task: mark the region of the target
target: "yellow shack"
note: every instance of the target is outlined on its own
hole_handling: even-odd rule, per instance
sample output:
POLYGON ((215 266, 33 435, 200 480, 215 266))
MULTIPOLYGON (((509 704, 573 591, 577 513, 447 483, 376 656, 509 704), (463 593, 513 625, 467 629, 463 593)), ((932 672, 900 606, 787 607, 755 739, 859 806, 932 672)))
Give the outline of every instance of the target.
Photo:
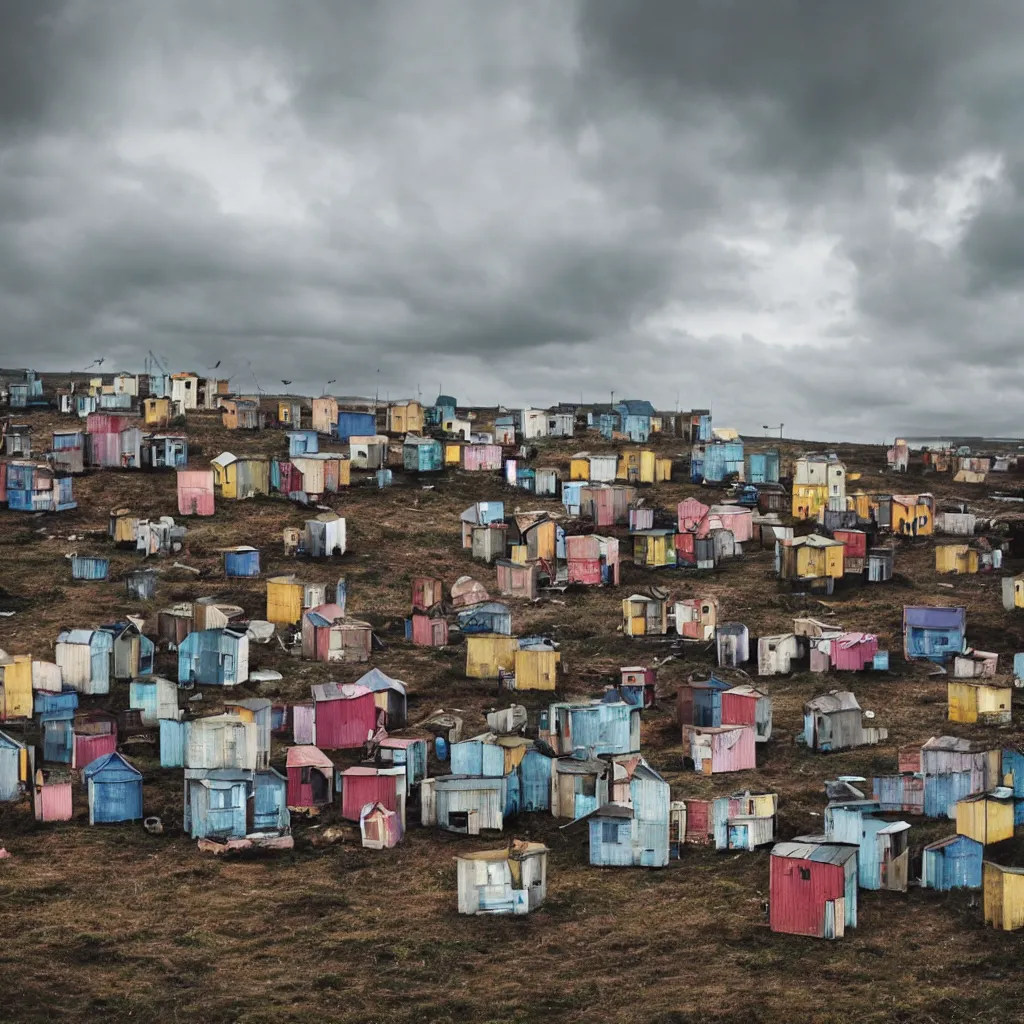
POLYGON ((896 535, 925 536, 932 535, 934 523, 934 497, 926 493, 917 495, 893 495, 891 502, 891 532, 896 535))
POLYGON ((844 571, 844 545, 840 541, 814 534, 806 536, 779 541, 780 559, 780 576, 784 579, 814 579, 830 577, 834 579, 842 578, 844 571))
POLYGON ((472 634, 466 636, 466 674, 467 678, 496 679, 500 670, 511 672, 515 670, 519 642, 519 638, 495 634, 472 634))
POLYGON ((978 723, 993 725, 1010 724, 1012 688, 1007 684, 984 680, 952 679, 947 685, 948 720, 969 724, 978 723))
POLYGON ((225 452, 210 461, 214 469, 215 485, 219 488, 221 497, 225 499, 247 499, 259 494, 269 494, 270 474, 269 461, 264 457, 251 456, 237 457, 229 452, 225 452))
POLYGON ((1012 788, 999 787, 990 792, 973 795, 956 802, 956 832, 987 846, 1014 837, 1014 810, 1012 788))
POLYGON ((792 490, 792 514, 794 518, 802 520, 817 519, 819 510, 828 506, 828 484, 794 483, 792 490))
POLYGON ((939 544, 935 550, 935 559, 936 571, 943 573, 972 574, 979 572, 979 552, 968 544, 939 544))
POLYGON ((657 458, 655 462, 655 482, 666 482, 671 480, 672 464, 671 458, 657 458))
POLYGON ((148 427, 164 427, 168 425, 172 417, 171 397, 146 397, 142 403, 144 424, 148 427))
POLYGON ((424 425, 424 418, 423 409, 420 403, 413 400, 399 402, 389 405, 387 419, 389 431, 397 434, 422 433, 424 425))
POLYGON ((618 460, 616 475, 616 480, 622 480, 632 483, 648 483, 653 484, 655 480, 657 459, 653 451, 641 449, 633 449, 621 453, 618 460))
POLYGON ((20 719, 31 719, 33 714, 32 659, 30 655, 22 655, 10 656, 0 650, 0 716, 3 720, 20 719))
POLYGON ((634 594, 622 601, 623 615, 623 633, 628 636, 665 635, 668 631, 668 604, 666 591, 665 598, 641 594, 634 594))
POLYGON ((514 660, 515 690, 555 690, 561 654, 547 644, 516 651, 514 660))
POLYGON ((583 452, 572 456, 570 460, 570 481, 589 481, 590 477, 590 462, 589 453, 583 452))
POLYGON ((313 608, 325 603, 327 598, 327 587, 323 584, 311 584, 301 581, 294 574, 269 578, 267 582, 266 601, 266 620, 276 624, 297 624, 301 621, 304 610, 313 608))
POLYGON ((1002 930, 1011 931, 1024 927, 1024 868, 1003 866, 986 861, 983 864, 983 910, 985 923, 1002 930))
POLYGON ((461 466, 462 452, 463 445, 457 442, 446 442, 444 446, 444 459, 445 465, 452 466, 461 466))

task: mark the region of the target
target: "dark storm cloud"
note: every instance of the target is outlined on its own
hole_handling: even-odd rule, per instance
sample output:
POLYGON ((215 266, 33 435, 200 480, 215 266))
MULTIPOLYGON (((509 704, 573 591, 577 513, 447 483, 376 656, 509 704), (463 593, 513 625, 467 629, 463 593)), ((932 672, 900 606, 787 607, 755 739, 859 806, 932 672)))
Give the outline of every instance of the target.
POLYGON ((329 376, 346 392, 430 393, 436 385, 474 402, 541 402, 628 392, 663 405, 712 404, 718 421, 749 429, 783 421, 794 435, 878 439, 902 430, 1015 430, 1014 413, 994 396, 1024 376, 1016 313, 1024 280, 1022 4, 710 1, 472 3, 188 2, 141 5, 71 1, 0 6, 0 357, 46 370, 83 366, 101 355, 124 369, 139 368, 150 347, 180 369, 223 362, 241 386, 284 378, 316 394, 329 376))

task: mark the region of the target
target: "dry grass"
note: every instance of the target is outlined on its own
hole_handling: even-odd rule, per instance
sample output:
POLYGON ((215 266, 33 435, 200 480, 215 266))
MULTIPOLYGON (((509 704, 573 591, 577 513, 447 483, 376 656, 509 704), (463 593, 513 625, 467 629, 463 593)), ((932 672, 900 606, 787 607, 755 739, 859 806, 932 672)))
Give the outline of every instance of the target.
MULTIPOLYGON (((509 830, 513 836, 544 839, 552 848, 548 903, 528 919, 457 918, 453 853, 494 844, 415 829, 394 852, 362 851, 352 830, 345 844, 315 850, 305 823, 297 823, 297 849, 290 855, 222 863, 203 859, 181 832, 181 772, 161 770, 153 753, 141 757, 147 810, 164 816, 168 834, 150 838, 136 826, 89 829, 81 798, 74 823, 39 828, 25 806, 0 808, 0 840, 14 855, 0 864, 4 1020, 321 1021, 655 1021, 664 1024, 705 1021, 972 1021, 1019 1018, 1021 938, 982 929, 977 895, 860 893, 860 926, 839 944, 771 935, 761 912, 767 885, 767 854, 720 855, 692 848, 666 871, 591 870, 580 838, 563 834, 548 816, 525 816, 509 830)), ((149 615, 171 600, 217 593, 263 615, 264 582, 224 580, 218 547, 243 542, 261 547, 264 577, 291 570, 318 581, 346 576, 351 613, 372 620, 389 647, 372 662, 409 683, 412 721, 439 707, 460 708, 472 732, 496 700, 491 684, 466 681, 459 646, 439 651, 412 647, 400 639, 412 575, 430 573, 450 582, 467 572, 493 587, 494 570, 470 561, 459 545, 458 512, 474 499, 503 498, 509 507, 559 509, 554 502, 508 493, 494 477, 448 474, 429 492, 414 483, 383 492, 359 485, 327 502, 347 517, 351 552, 336 563, 297 563, 282 556, 280 529, 303 523, 304 511, 278 499, 219 504, 216 518, 191 522, 184 562, 203 569, 203 579, 165 570, 149 615)), ((684 771, 670 705, 677 681, 710 663, 707 651, 687 648, 660 675, 661 706, 643 721, 643 749, 682 798, 763 785, 779 791, 781 836, 820 829, 825 776, 894 771, 897 746, 948 731, 981 737, 985 730, 950 729, 945 721, 945 684, 898 658, 901 605, 909 601, 964 602, 974 643, 1006 656, 1023 647, 1021 620, 1002 609, 996 577, 953 579, 953 590, 937 589, 931 544, 903 543, 895 561, 905 585, 861 588, 828 600, 845 626, 877 631, 894 656, 891 674, 843 680, 891 731, 886 745, 824 757, 793 744, 804 700, 839 681, 806 675, 763 682, 775 701, 776 738, 759 752, 758 771, 708 780, 684 771)), ((18 614, 0 625, 5 650, 46 656, 60 627, 96 625, 133 611, 118 580, 139 562, 132 553, 112 552, 113 583, 73 584, 64 555, 72 550, 112 553, 103 538, 66 539, 106 528, 108 509, 124 505, 144 515, 174 513, 173 474, 107 473, 76 480, 79 510, 57 518, 0 513, 0 583, 18 614)), ((516 631, 547 631, 562 642, 566 695, 597 694, 619 666, 665 653, 663 647, 632 644, 618 633, 621 597, 632 587, 657 582, 684 596, 715 594, 726 618, 747 622, 753 634, 785 630, 794 604, 773 582, 769 553, 756 552, 719 572, 695 575, 656 573, 625 566, 623 586, 513 608, 516 631)), ((275 644, 253 651, 253 666, 279 668, 284 682, 243 691, 290 699, 306 697, 313 681, 357 678, 358 665, 329 670, 288 658, 275 644)), ((189 420, 191 442, 208 458, 223 450, 282 451, 280 433, 226 434, 210 414, 189 420)), ((866 487, 893 486, 878 474, 882 450, 847 447, 841 452, 866 487)), ((537 464, 566 466, 572 450, 609 448, 588 438, 546 448, 537 464)), ((649 492, 661 506, 707 490, 675 481, 649 492)), ((915 823, 917 846, 952 830, 948 822, 915 823)), ((60 418, 39 415, 36 434, 43 436, 60 418)), ((124 686, 97 705, 125 706, 124 686)), ((998 733, 999 741, 1023 740, 1017 725, 998 733)), ((930 479, 931 489, 953 491, 950 481, 930 479)), ((173 673, 173 659, 161 652, 158 667, 173 673)), ((545 698, 526 694, 523 703, 536 710, 545 698)))

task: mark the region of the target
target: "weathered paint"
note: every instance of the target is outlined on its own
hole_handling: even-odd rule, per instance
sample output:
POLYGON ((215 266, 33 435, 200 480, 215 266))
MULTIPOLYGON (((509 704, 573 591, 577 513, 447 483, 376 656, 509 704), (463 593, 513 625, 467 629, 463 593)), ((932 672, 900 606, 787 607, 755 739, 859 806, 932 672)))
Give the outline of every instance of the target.
POLYGON ((379 803, 387 809, 398 813, 405 826, 404 771, 398 768, 376 768, 357 766, 341 771, 342 817, 352 821, 359 821, 361 811, 366 804, 379 803))
POLYGON ((932 843, 924 847, 922 854, 922 887, 945 891, 959 888, 978 889, 982 888, 982 871, 984 852, 984 845, 966 836, 955 835, 932 843))
POLYGON ((315 742, 322 749, 360 749, 377 729, 378 711, 373 692, 366 687, 355 684, 322 684, 313 687, 315 715, 315 742))
POLYGON ((466 637, 466 676, 470 678, 496 679, 500 670, 514 671, 519 642, 518 638, 491 634, 477 634, 466 637))
POLYGON ((844 934, 845 928, 857 926, 857 848, 798 841, 777 844, 773 849, 770 861, 770 927, 772 931, 823 938, 839 938, 844 934))
POLYGON ((59 779, 51 782, 40 770, 36 774, 34 808, 35 820, 42 822, 55 822, 70 821, 73 816, 73 791, 70 779, 59 779))
POLYGON ((90 825, 137 820, 143 817, 143 794, 142 775, 120 754, 113 752, 99 758, 84 768, 83 777, 87 784, 90 825))
POLYGON ((178 512, 183 515, 213 516, 215 509, 215 495, 214 474, 212 470, 198 470, 178 469, 177 474, 177 502, 178 512))
POLYGON ((1011 798, 998 798, 990 794, 977 794, 958 801, 956 805, 956 826, 958 834, 968 837, 984 845, 988 845, 1012 838, 1014 834, 1014 806, 1011 798))
POLYGON ((983 867, 982 887, 985 923, 1002 930, 1011 931, 1024 927, 1024 869, 1002 866, 985 860, 983 867))

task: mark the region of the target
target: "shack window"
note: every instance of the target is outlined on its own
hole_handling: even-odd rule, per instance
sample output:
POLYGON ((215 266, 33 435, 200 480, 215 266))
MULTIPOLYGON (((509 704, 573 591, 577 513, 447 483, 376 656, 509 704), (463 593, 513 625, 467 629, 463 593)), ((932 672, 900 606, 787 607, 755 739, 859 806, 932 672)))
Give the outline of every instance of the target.
POLYGON ((619 836, 618 834, 619 826, 617 822, 602 822, 602 842, 608 844, 617 844, 619 841, 619 836))
POLYGON ((312 770, 310 766, 303 766, 301 769, 301 782, 304 786, 310 784, 311 780, 311 772, 312 770))
POLYGON ((809 881, 811 876, 810 869, 804 867, 800 867, 799 872, 801 880, 809 881))
POLYGON ((581 777, 580 793, 585 796, 596 796, 596 776, 590 775, 581 777))

